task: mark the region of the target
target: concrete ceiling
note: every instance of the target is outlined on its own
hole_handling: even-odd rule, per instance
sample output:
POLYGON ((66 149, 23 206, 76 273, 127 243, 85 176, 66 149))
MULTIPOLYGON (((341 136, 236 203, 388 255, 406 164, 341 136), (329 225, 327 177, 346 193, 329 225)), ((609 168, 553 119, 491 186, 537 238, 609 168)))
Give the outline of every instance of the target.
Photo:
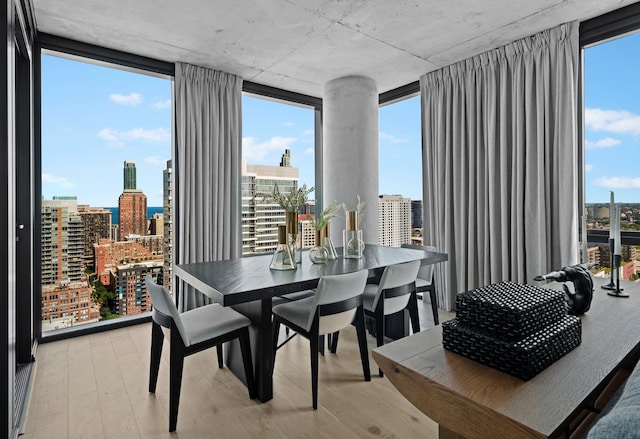
POLYGON ((180 61, 237 74, 247 80, 322 98, 323 85, 329 80, 348 75, 364 75, 374 79, 381 93, 417 80, 421 75, 485 51, 568 21, 588 19, 633 3, 638 0, 309 0, 32 0, 38 31, 170 62, 180 61))

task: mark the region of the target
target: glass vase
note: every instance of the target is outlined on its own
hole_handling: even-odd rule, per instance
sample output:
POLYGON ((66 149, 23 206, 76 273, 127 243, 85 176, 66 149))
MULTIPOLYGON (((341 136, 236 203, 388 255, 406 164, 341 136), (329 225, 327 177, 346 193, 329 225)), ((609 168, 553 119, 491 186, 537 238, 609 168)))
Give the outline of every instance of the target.
POLYGON ((329 254, 326 248, 321 245, 320 231, 316 231, 315 243, 314 247, 310 249, 309 253, 309 257, 312 263, 319 264, 327 262, 329 258, 329 254))
POLYGON ((328 255, 328 259, 332 260, 337 258, 337 252, 333 243, 333 242, 329 236, 323 238, 322 245, 327 251, 328 255))
POLYGON ((299 244, 298 239, 298 234, 289 233, 287 241, 293 258, 297 264, 301 263, 302 254, 302 250, 299 244))
POLYGON ((329 260, 337 259, 337 253, 334 245, 332 240, 329 235, 329 224, 327 224, 321 233, 322 246, 327 250, 329 260))
POLYGON ((344 258, 349 259, 359 259, 363 257, 364 243, 362 239, 362 230, 343 230, 343 246, 344 258))
POLYGON ((301 263, 302 253, 301 245, 299 245, 298 240, 298 224, 298 213, 296 212, 287 211, 285 214, 286 223, 287 242, 290 248, 290 251, 297 264, 301 263))
POLYGON ((347 259, 359 259, 363 257, 364 245, 362 238, 362 230, 358 229, 358 211, 348 211, 346 217, 346 228, 343 232, 343 256, 347 259))
POLYGON ((289 245, 287 241, 286 225, 278 225, 278 245, 271 261, 270 269, 275 270, 296 270, 297 265, 294 259, 289 245))

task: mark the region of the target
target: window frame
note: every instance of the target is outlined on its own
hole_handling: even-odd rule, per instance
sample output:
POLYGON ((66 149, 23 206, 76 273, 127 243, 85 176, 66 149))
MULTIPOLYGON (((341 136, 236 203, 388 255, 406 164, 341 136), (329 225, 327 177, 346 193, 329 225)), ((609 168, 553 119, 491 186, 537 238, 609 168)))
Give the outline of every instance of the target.
MULTIPOLYGON (((590 46, 608 41, 640 30, 640 3, 636 3, 582 22, 579 26, 579 50, 580 58, 579 93, 578 148, 578 203, 580 223, 579 225, 581 245, 581 255, 583 261, 587 262, 587 251, 588 243, 603 244, 608 244, 608 230, 590 230, 586 228, 586 204, 585 163, 584 114, 585 107, 584 84, 584 50, 590 46)), ((636 246, 640 245, 640 232, 627 232, 621 231, 621 245, 629 245, 636 246)))
MULTIPOLYGON (((42 96, 41 81, 41 53, 51 52, 83 61, 90 60, 100 65, 168 78, 173 81, 175 77, 175 64, 129 53, 85 43, 45 33, 39 33, 35 42, 34 71, 34 153, 33 161, 34 177, 34 194, 41 194, 42 190, 41 176, 42 172, 41 137, 41 100, 42 96)), ((315 171, 316 195, 321 201, 322 193, 322 99, 291 91, 243 80, 242 91, 259 97, 281 101, 288 104, 301 105, 312 107, 314 111, 315 151, 315 171)), ((54 341, 101 332, 151 321, 151 312, 134 316, 127 316, 116 319, 85 324, 78 327, 60 329, 50 334, 42 335, 41 318, 34 318, 34 337, 41 343, 54 341)), ((33 285, 41 285, 41 227, 34 227, 33 262, 33 285)), ((36 196, 33 208, 35 224, 41 224, 41 196, 36 196)), ((33 304, 41 303, 40 288, 33 288, 33 304)), ((34 305, 34 316, 40 312, 40 306, 34 305)), ((172 148, 172 155, 175 154, 175 144, 172 148)))

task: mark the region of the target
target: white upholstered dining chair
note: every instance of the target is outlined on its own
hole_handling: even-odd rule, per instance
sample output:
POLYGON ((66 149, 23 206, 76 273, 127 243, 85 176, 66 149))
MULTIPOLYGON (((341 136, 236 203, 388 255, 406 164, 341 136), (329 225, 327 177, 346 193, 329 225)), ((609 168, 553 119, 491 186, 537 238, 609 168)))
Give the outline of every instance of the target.
POLYGON ((280 325, 282 324, 293 329, 300 335, 308 339, 310 343, 311 371, 312 383, 312 398, 313 408, 317 410, 318 390, 318 368, 319 340, 321 336, 337 332, 351 324, 356 327, 358 341, 364 377, 365 381, 370 381, 370 374, 368 353, 364 322, 363 293, 368 275, 367 269, 351 273, 325 276, 320 279, 314 296, 278 305, 273 308, 273 340, 274 364, 280 325))
MULTIPOLYGON (((214 303, 180 313, 168 292, 164 287, 156 284, 149 275, 145 279, 147 290, 153 303, 151 353, 149 383, 149 392, 155 393, 161 357, 164 335, 161 327, 169 328, 170 335, 169 432, 176 431, 184 358, 185 357, 216 345, 221 353, 221 344, 238 338, 240 343, 249 395, 252 399, 256 397, 248 327, 251 323, 248 318, 234 310, 214 303)), ((217 360, 221 361, 220 354, 217 360)))

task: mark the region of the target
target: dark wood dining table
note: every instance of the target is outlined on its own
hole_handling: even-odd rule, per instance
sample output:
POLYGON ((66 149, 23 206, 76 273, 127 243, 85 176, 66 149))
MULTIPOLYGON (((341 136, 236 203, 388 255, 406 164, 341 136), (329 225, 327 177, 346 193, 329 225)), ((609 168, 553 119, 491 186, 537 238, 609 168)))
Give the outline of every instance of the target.
MULTIPOLYGON (((447 261, 447 254, 414 249, 397 248, 366 244, 362 259, 346 259, 342 257, 342 248, 337 248, 338 258, 322 264, 314 264, 309 260, 308 251, 303 251, 302 260, 296 270, 278 271, 269 269, 272 254, 259 255, 228 260, 182 264, 176 264, 173 269, 177 279, 186 282, 221 305, 232 307, 251 319, 250 333, 258 397, 263 403, 273 398, 273 359, 271 329, 271 310, 273 297, 315 288, 322 276, 347 273, 365 269, 369 270, 371 276, 379 274, 386 266, 420 259, 424 265, 447 261)), ((228 342, 225 346, 225 362, 231 371, 246 384, 239 345, 228 342)))

